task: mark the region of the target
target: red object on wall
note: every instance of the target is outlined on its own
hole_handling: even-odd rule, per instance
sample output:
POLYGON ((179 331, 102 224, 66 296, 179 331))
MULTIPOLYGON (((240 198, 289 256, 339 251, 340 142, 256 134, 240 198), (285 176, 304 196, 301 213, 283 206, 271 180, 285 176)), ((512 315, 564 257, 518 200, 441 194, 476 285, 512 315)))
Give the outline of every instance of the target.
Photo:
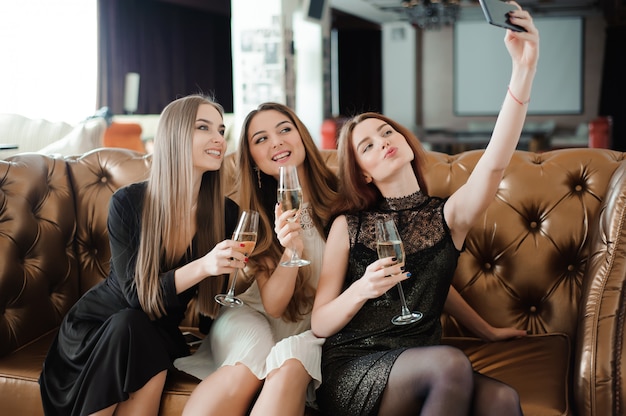
POLYGON ((112 147, 125 148, 141 152, 145 152, 146 150, 141 138, 142 129, 140 124, 134 123, 119 123, 113 122, 107 129, 104 134, 103 143, 104 147, 112 147))
POLYGON ((338 117, 329 118, 324 120, 321 127, 321 135, 322 139, 320 148, 324 149, 336 149, 341 129, 345 123, 349 119, 343 116, 336 116, 338 117))
POLYGON ((599 117, 591 121, 588 126, 589 130, 589 148, 603 148, 607 149, 611 148, 612 120, 610 116, 606 116, 602 117, 599 117))
POLYGON ((322 124, 321 129, 321 138, 322 136, 321 145, 321 149, 337 149, 337 142, 336 140, 338 132, 337 131, 337 122, 333 119, 325 119, 322 124))

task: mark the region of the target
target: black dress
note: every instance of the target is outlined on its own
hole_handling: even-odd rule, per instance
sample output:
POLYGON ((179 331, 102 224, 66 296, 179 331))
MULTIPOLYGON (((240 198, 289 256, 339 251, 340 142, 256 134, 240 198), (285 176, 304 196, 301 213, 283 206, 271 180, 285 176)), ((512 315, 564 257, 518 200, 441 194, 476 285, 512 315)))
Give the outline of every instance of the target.
MULTIPOLYGON (((73 306, 65 317, 45 360, 39 381, 45 415, 86 415, 125 400, 159 372, 172 368, 172 360, 190 353, 178 326, 184 317, 187 306, 197 290, 195 286, 177 295, 174 280, 174 270, 199 256, 191 247, 175 269, 164 271, 159 278, 167 315, 152 322, 141 309, 133 279, 133 271, 138 248, 143 200, 147 184, 143 182, 119 189, 111 198, 107 223, 111 248, 111 270, 108 277, 85 293, 73 306)), ((238 208, 234 202, 226 199, 226 232, 234 230, 238 208)))
POLYGON ((407 348, 439 344, 441 337, 440 318, 458 260, 459 252, 455 247, 443 215, 444 200, 416 193, 406 197, 386 199, 380 203, 378 209, 347 216, 350 241, 349 265, 344 285, 344 290, 363 275, 367 266, 378 259, 376 250, 375 223, 377 219, 394 219, 405 247, 406 258, 405 267, 412 274, 402 284, 409 309, 421 311, 425 316, 417 323, 401 326, 392 325, 391 320, 401 309, 398 291, 394 286, 379 298, 368 300, 350 322, 336 334, 326 339, 322 355, 322 384, 317 393, 317 401, 324 414, 336 416, 376 415, 389 374, 396 359, 407 348))

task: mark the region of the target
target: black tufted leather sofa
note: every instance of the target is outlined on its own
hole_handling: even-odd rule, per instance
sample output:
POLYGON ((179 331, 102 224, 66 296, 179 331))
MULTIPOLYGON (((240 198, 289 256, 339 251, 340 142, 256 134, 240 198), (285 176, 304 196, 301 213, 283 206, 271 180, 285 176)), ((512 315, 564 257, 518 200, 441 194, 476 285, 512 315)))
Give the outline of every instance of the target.
MULTIPOLYGON (((443 316, 444 342, 464 348, 476 370, 510 383, 519 391, 525 415, 626 415, 624 326, 626 305, 623 288, 626 277, 626 154, 603 149, 565 149, 540 154, 517 151, 505 175, 495 200, 470 233, 453 284, 473 307, 493 325, 524 327, 531 334, 526 338, 489 344, 475 338, 451 318, 443 316)), ((2 415, 42 415, 37 380, 45 354, 62 317, 83 292, 107 275, 109 251, 106 223, 108 200, 117 188, 146 177, 151 157, 120 149, 100 149, 78 157, 54 158, 36 154, 20 154, 0 162, 0 404, 2 415)), ((452 156, 439 153, 428 153, 427 180, 432 195, 447 196, 464 182, 483 151, 470 151, 452 156)), ((162 400, 161 415, 178 415, 197 381, 181 373, 170 373, 162 400)), ((236 200, 234 156, 230 155, 225 162, 226 189, 236 200)), ((336 153, 325 149, 328 165, 336 167, 336 153)), ((192 328, 198 321, 190 315, 184 324, 192 328)))

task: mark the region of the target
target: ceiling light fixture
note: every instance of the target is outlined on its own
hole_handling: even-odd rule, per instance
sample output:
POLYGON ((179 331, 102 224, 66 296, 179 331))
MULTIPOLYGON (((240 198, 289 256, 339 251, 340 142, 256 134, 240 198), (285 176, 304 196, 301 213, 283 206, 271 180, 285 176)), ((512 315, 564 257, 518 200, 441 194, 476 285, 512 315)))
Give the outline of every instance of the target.
POLYGON ((439 29, 443 26, 454 25, 459 13, 459 1, 453 0, 402 0, 401 7, 402 11, 408 18, 412 25, 426 30, 439 29))

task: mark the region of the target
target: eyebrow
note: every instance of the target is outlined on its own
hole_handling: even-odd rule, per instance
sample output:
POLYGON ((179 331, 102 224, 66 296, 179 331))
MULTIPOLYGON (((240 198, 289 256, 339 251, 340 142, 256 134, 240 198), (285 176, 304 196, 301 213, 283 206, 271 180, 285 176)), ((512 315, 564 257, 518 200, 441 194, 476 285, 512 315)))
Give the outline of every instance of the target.
MULTIPOLYGON (((383 123, 375 130, 378 132, 379 132, 385 128, 387 126, 389 126, 389 124, 383 121, 383 123)), ((362 143, 370 139, 370 138, 371 137, 367 136, 357 143, 356 148, 357 150, 362 144, 362 143)))
MULTIPOLYGON (((284 120, 279 122, 275 125, 275 128, 277 128, 281 126, 283 124, 293 124, 288 120, 284 120)), ((250 139, 252 139, 259 134, 266 133, 266 130, 261 130, 256 132, 250 136, 250 139)))
MULTIPOLYGON (((206 119, 201 118, 197 118, 199 119, 196 119, 196 123, 200 122, 204 122, 210 125, 211 125, 215 124, 211 121, 206 119)), ((225 123, 224 125, 223 123, 218 126, 220 127, 225 127, 225 123)))

